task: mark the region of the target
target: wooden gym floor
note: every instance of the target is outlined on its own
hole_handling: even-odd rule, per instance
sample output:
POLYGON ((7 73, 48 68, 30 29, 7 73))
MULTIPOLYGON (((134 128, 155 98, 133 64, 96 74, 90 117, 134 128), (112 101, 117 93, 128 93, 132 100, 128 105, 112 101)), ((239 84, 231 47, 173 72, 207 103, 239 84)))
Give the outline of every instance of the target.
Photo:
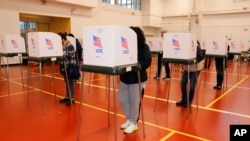
MULTIPOLYGON (((193 104, 190 108, 176 107, 175 102, 179 100, 181 95, 180 88, 180 83, 181 69, 180 65, 172 65, 171 81, 153 79, 156 71, 156 59, 153 58, 152 66, 148 69, 149 77, 146 85, 145 94, 143 101, 143 121, 141 117, 138 124, 140 129, 131 134, 125 135, 119 127, 125 120, 117 99, 116 102, 116 121, 114 117, 113 82, 114 79, 117 88, 119 84, 119 77, 107 76, 102 74, 84 73, 83 77, 84 81, 82 86, 80 81, 77 82, 76 91, 76 103, 71 107, 67 107, 57 101, 65 95, 65 86, 57 64, 53 68, 51 63, 42 64, 42 75, 40 75, 38 66, 27 67, 27 65, 10 65, 8 70, 9 74, 9 82, 7 79, 4 67, 1 67, 0 96, 0 141, 74 141, 78 140, 85 141, 112 141, 116 140, 121 141, 155 141, 159 140, 176 141, 229 141, 229 126, 232 124, 250 124, 250 86, 250 74, 247 70, 247 63, 242 61, 240 65, 236 62, 229 63, 224 84, 224 90, 218 90, 212 89, 216 82, 215 66, 213 61, 209 69, 203 69, 197 84, 197 88, 193 104), (28 67, 32 73, 32 77, 28 77, 28 67), (170 85, 169 101, 167 103, 167 95, 169 88, 170 85), (82 105, 79 104, 81 94, 83 97, 82 105), (110 113, 108 113, 109 101, 110 99, 110 113), (110 92, 107 88, 110 80, 110 92), (80 118, 79 106, 81 106, 81 118, 80 118), (40 81, 42 79, 42 92, 41 90, 40 81), (53 78, 53 69, 56 75, 53 78), (159 95, 156 101, 156 94, 159 95)), ((162 77, 165 75, 162 70, 162 77)), ((116 89, 116 99, 118 97, 116 89)))

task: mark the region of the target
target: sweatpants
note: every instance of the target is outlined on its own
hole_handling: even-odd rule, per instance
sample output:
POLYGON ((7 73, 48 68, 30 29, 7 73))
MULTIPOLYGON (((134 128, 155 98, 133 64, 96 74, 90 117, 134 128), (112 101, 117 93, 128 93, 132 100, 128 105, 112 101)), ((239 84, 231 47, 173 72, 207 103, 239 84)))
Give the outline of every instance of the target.
MULTIPOLYGON (((138 83, 134 84, 126 84, 122 82, 120 82, 119 89, 119 103, 124 114, 127 120, 128 120, 132 123, 136 124, 139 116, 139 114, 140 98, 141 94, 139 94, 139 87, 138 83)), ((144 86, 140 87, 143 88, 143 87, 144 86)))

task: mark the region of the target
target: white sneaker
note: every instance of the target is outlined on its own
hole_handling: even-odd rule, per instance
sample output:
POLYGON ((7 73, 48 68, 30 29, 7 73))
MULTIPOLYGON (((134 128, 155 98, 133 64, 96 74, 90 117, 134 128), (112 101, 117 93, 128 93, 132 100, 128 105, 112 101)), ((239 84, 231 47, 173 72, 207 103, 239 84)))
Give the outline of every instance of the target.
POLYGON ((122 124, 120 128, 124 130, 125 129, 128 127, 130 127, 128 126, 132 123, 128 120, 123 124, 122 124))
POLYGON ((138 128, 137 124, 135 124, 131 123, 124 131, 124 133, 128 134, 131 133, 132 133, 138 129, 138 128))

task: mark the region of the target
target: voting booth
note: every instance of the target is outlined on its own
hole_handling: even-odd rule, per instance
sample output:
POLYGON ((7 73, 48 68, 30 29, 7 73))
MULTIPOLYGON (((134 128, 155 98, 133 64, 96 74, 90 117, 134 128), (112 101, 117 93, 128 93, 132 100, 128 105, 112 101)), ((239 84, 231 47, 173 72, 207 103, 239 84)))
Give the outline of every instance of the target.
POLYGON ((151 52, 158 52, 163 51, 163 38, 159 37, 146 37, 146 42, 149 47, 151 52))
POLYGON ((201 49, 204 50, 206 50, 206 41, 202 40, 200 44, 201 45, 201 49))
MULTIPOLYGON (((53 74, 52 73, 54 91, 55 93, 55 102, 56 100, 55 81, 54 79, 55 75, 54 66, 54 62, 57 60, 64 60, 63 55, 62 39, 61 38, 58 34, 50 32, 29 32, 28 34, 27 32, 28 56, 28 61, 30 65, 30 61, 33 62, 37 62, 39 65, 40 86, 41 104, 41 111, 43 115, 43 94, 42 67, 42 63, 48 62, 52 62, 53 74)), ((30 78, 32 78, 32 74, 30 70, 32 69, 29 64, 28 75, 28 85, 32 85, 32 83, 30 83, 30 78)), ((29 108, 29 95, 27 98, 27 105, 29 108)), ((28 90, 28 96, 29 94, 29 88, 28 90)))
MULTIPOLYGON (((189 70, 189 65, 195 64, 196 60, 197 44, 197 40, 196 36, 192 33, 164 33, 163 52, 163 57, 161 61, 164 63, 171 63, 171 69, 170 73, 172 74, 173 66, 173 64, 183 64, 188 65, 188 72, 189 70)), ((171 78, 168 86, 167 101, 169 100, 169 95, 171 87, 170 88, 171 82, 171 78)), ((158 93, 160 92, 156 92, 155 106, 158 97, 158 93)), ((188 109, 187 116, 189 116, 189 106, 186 108, 188 109)), ((189 94, 187 94, 187 99, 189 99, 189 94)), ((189 78, 189 72, 187 77, 189 78)), ((187 101, 187 104, 189 104, 189 101, 187 101)))
POLYGON ((61 38, 58 34, 50 32, 30 32, 27 34, 28 38, 28 55, 32 57, 48 57, 61 56, 63 55, 62 48, 62 42, 61 38))
POLYGON ((227 39, 225 38, 210 38, 206 40, 206 55, 223 55, 223 56, 227 54, 227 39))
POLYGON ((242 41, 232 40, 233 41, 228 41, 229 49, 229 53, 241 53, 243 51, 244 47, 244 45, 242 41))
MULTIPOLYGON (((85 72, 106 74, 108 82, 105 83, 110 83, 110 75, 113 75, 113 83, 112 85, 114 90, 116 89, 116 80, 115 76, 123 74, 126 72, 132 71, 137 72, 139 78, 139 67, 137 55, 138 50, 137 45, 137 34, 130 28, 125 26, 113 25, 108 25, 104 26, 89 26, 83 28, 83 43, 84 65, 81 66, 81 71, 85 72)), ((117 132, 116 128, 117 124, 116 113, 116 92, 117 91, 113 91, 114 109, 114 124, 115 128, 114 132, 115 140, 117 140, 117 132)), ((80 130, 81 126, 78 123, 78 138, 79 140, 80 130)), ((83 88, 84 77, 84 73, 82 73, 82 77, 81 84, 83 88)), ((108 96, 110 92, 110 84, 106 84, 108 92, 108 96)), ((139 90, 141 91, 141 85, 142 84, 138 83, 139 90)), ((80 97, 80 105, 82 104, 82 100, 80 97)), ((81 113, 78 120, 81 121, 81 113)), ((110 107, 110 102, 108 102, 108 107, 110 107)), ((79 112, 82 106, 79 106, 79 112)), ((141 92, 138 94, 141 96, 141 92)))
POLYGON ((163 54, 163 58, 182 59, 191 59, 196 58, 197 44, 197 40, 196 36, 192 33, 165 33, 164 36, 164 41, 163 54))
POLYGON ((83 30, 83 37, 84 41, 83 44, 84 48, 83 52, 84 56, 84 64, 90 65, 103 66, 112 67, 116 66, 132 64, 137 63, 137 36, 135 32, 131 29, 129 27, 119 26, 91 26, 89 27, 85 27, 83 30))
MULTIPOLYGON (((25 43, 24 38, 19 35, 9 34, 5 35, 0 36, 0 65, 4 65, 5 66, 6 64, 5 70, 7 73, 8 89, 8 94, 10 94, 9 91, 10 91, 9 84, 9 64, 15 64, 19 62, 21 65, 22 61, 22 58, 21 60, 22 55, 20 55, 26 53, 25 43), (8 59, 9 57, 13 57, 13 59, 8 59)), ((21 72, 22 75, 22 69, 20 66, 21 72)), ((23 81, 23 76, 22 78, 22 83, 23 81)), ((0 67, 1 69, 1 66, 0 67)))
POLYGON ((0 52, 3 53, 26 53, 25 43, 24 38, 19 35, 2 35, 4 36, 0 36, 1 43, 0 44, 0 52))

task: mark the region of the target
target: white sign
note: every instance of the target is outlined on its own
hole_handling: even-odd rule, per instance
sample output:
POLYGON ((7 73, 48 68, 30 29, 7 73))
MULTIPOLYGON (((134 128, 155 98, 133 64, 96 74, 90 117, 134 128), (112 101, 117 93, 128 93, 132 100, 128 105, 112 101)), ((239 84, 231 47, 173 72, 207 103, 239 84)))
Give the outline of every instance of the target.
POLYGON ((129 27, 121 26, 112 25, 108 26, 92 26, 83 28, 83 37, 84 41, 83 44, 84 48, 83 52, 84 56, 84 64, 90 65, 111 67, 123 65, 133 64, 137 63, 137 36, 135 32, 131 29, 129 27))

